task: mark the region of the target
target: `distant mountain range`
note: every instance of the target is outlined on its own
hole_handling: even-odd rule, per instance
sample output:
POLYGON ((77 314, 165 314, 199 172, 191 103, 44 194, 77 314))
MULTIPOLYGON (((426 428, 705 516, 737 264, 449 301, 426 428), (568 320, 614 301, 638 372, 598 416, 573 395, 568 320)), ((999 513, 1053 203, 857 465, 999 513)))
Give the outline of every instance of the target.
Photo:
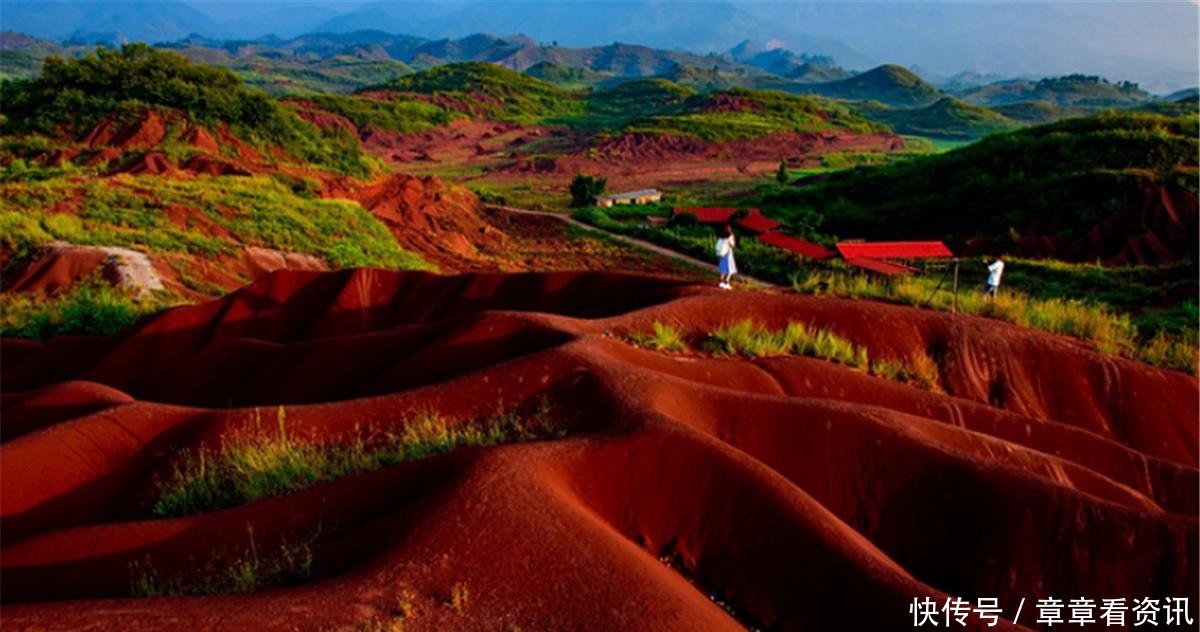
MULTIPOLYGON (((723 54, 701 54, 618 43, 586 48, 540 43, 526 36, 500 37, 476 33, 459 39, 430 40, 416 36, 370 30, 345 33, 313 33, 287 39, 269 37, 250 40, 221 40, 195 35, 157 47, 179 51, 193 61, 228 66, 249 85, 280 95, 350 93, 374 85, 384 84, 418 71, 466 62, 495 64, 561 88, 610 88, 647 77, 666 81, 703 93, 735 89, 776 90, 802 95, 816 95, 850 102, 854 112, 906 134, 965 140, 1024 125, 1044 123, 1107 109, 1148 109, 1173 112, 1194 110, 1194 92, 1182 92, 1173 100, 1157 99, 1129 81, 1113 83, 1099 76, 1074 75, 1036 80, 1012 79, 976 84, 987 77, 958 75, 939 87, 903 67, 887 64, 860 73, 841 68, 832 57, 792 52, 781 48, 763 48, 750 41, 742 41, 723 54)), ((51 54, 77 56, 93 47, 56 43, 13 32, 0 32, 0 76, 31 76, 38 71, 42 59, 51 54)))
POLYGON ((950 77, 965 72, 990 83, 998 77, 1047 76, 1081 73, 1135 81, 1152 92, 1167 93, 1196 83, 1199 7, 1193 2, 1126 3, 840 2, 763 3, 748 0, 684 2, 666 0, 521 2, 514 0, 471 0, 352 3, 311 0, 254 1, 238 3, 165 0, 110 3, 89 1, 46 2, 6 1, 1 4, 4 28, 62 42, 176 41, 194 34, 210 38, 252 40, 270 34, 286 39, 313 32, 343 33, 368 30, 413 34, 429 40, 458 39, 477 33, 524 34, 537 42, 589 49, 618 41, 699 54, 728 50, 749 40, 753 53, 733 56, 740 63, 765 53, 758 66, 782 77, 831 80, 839 77, 818 77, 819 58, 830 57, 849 70, 864 70, 887 61, 920 70, 928 78, 950 77), (772 50, 801 51, 794 60, 772 50))

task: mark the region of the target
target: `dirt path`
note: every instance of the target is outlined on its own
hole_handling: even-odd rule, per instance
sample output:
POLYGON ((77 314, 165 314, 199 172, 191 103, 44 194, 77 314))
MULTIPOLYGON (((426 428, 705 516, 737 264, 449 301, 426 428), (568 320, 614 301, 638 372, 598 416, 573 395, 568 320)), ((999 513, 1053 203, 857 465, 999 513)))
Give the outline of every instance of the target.
MULTIPOLYGON (((699 267, 717 274, 717 266, 713 264, 644 240, 639 239, 602 229, 575 219, 565 214, 548 211, 540 211, 500 205, 490 205, 489 208, 517 214, 530 215, 552 218, 584 230, 605 235, 615 240, 630 246, 650 251, 663 256, 681 261, 693 266, 699 267)), ((736 278, 750 285, 760 287, 780 287, 774 284, 739 272, 736 278)))

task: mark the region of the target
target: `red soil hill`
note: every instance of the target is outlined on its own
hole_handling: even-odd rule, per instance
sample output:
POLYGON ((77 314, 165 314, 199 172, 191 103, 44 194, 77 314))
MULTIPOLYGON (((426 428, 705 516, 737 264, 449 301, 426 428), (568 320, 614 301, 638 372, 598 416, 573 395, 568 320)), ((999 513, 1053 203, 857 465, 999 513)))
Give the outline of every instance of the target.
MULTIPOLYGON (((1095 353, 1076 341, 978 318, 858 301, 715 290, 657 278, 609 274, 437 275, 359 270, 330 273, 281 272, 216 302, 172 310, 110 338, 59 338, 43 344, 4 340, 0 498, 3 541, 0 581, 6 628, 195 629, 329 629, 403 624, 406 629, 902 629, 911 624, 908 606, 914 598, 997 596, 1010 619, 1023 598, 1190 596, 1198 591, 1198 385, 1195 378, 1095 353), (257 406, 285 406, 289 433, 298 441, 342 441, 366 424, 400 429, 408 413, 433 410, 458 420, 544 397, 566 438, 460 451, 355 476, 271 500, 185 518, 147 521, 143 510, 155 478, 169 473, 174 450, 217 444, 254 426, 257 406), (742 317, 777 326, 794 319, 833 329, 881 357, 918 353, 935 358, 946 395, 925 391, 821 360, 791 357, 750 360, 660 353, 632 347, 622 337, 666 321, 695 336, 742 317), (151 560, 158 573, 191 572, 245 542, 249 524, 260 551, 300 534, 315 534, 316 578, 308 584, 239 595, 129 600, 130 566, 151 560)), ((1029 600, 1019 623, 1033 626, 1029 600)))

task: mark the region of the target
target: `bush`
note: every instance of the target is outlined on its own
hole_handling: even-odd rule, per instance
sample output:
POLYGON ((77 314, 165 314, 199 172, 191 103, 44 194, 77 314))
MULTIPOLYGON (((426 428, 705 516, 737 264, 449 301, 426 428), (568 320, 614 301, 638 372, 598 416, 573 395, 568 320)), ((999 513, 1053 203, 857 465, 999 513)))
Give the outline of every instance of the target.
POLYGON ((685 352, 689 348, 680 333, 675 328, 656 321, 652 327, 652 333, 648 334, 642 333, 633 333, 628 336, 629 340, 639 346, 659 351, 685 352))
POLYGON ((738 355, 756 357, 794 354, 810 356, 829 360, 854 367, 866 367, 868 363, 868 353, 865 347, 861 347, 827 329, 814 329, 802 323, 791 322, 783 330, 771 330, 750 320, 744 320, 719 328, 711 333, 703 347, 713 352, 724 355, 738 355))
POLYGON ((585 174, 577 174, 572 181, 569 188, 572 199, 572 207, 578 208, 592 205, 595 197, 601 195, 605 190, 607 181, 606 178, 598 178, 585 174))
POLYGON ((927 355, 920 353, 915 353, 905 359, 881 359, 874 361, 870 364, 870 373, 879 377, 912 385, 925 390, 940 392, 940 370, 936 363, 927 355))

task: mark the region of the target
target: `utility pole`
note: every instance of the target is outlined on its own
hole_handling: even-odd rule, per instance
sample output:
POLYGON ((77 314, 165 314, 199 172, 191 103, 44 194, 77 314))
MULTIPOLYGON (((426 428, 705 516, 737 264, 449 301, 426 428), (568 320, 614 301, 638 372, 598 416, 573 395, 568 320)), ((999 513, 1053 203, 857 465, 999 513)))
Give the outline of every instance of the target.
POLYGON ((960 261, 958 257, 954 257, 954 262, 953 296, 952 305, 952 314, 957 313, 957 303, 959 279, 959 265, 960 261))

